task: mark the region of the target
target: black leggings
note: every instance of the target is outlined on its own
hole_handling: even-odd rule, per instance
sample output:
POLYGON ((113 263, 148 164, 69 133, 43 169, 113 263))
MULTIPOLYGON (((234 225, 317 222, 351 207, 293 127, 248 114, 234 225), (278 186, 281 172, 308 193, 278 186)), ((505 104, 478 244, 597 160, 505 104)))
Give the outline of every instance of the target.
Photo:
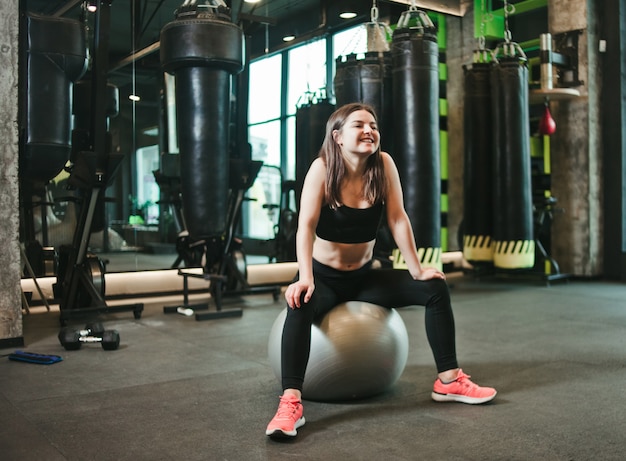
POLYGON ((349 301, 360 301, 367 302, 391 309, 414 305, 425 305, 425 325, 428 340, 433 353, 438 373, 458 367, 456 356, 454 320, 447 283, 441 279, 434 279, 426 281, 415 281, 407 270, 391 269, 372 269, 372 262, 354 271, 340 271, 313 260, 313 268, 315 289, 310 302, 294 309, 289 308, 283 329, 281 358, 283 390, 290 388, 302 390, 303 383, 310 352, 312 324, 337 305, 349 301))

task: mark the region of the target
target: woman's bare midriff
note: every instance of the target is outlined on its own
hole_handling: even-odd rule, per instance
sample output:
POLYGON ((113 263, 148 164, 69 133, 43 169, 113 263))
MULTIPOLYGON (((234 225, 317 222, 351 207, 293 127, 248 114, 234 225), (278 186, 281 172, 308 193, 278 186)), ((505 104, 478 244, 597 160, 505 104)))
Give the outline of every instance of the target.
POLYGON ((375 240, 369 242, 352 244, 332 242, 322 239, 316 236, 313 246, 313 258, 323 264, 338 270, 342 270, 346 271, 358 269, 364 265, 372 259, 375 240))

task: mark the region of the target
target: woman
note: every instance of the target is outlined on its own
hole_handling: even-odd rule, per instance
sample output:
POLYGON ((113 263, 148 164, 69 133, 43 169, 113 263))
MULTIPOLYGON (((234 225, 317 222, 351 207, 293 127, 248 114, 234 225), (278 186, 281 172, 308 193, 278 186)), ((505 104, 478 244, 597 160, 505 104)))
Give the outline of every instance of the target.
POLYGON ((342 106, 332 114, 327 123, 326 134, 319 156, 311 165, 303 184, 296 242, 299 275, 284 293, 289 307, 282 336, 282 382, 283 392, 276 415, 266 427, 267 436, 293 437, 304 423, 301 392, 310 349, 312 323, 340 303, 352 300, 368 302, 389 308, 424 304, 427 337, 433 353, 438 373, 432 395, 435 401, 455 401, 472 404, 486 403, 495 397, 496 389, 476 386, 458 366, 456 358, 454 320, 445 276, 440 270, 421 267, 410 222, 403 205, 403 196, 398 171, 390 155, 380 151, 380 137, 374 111, 369 105, 355 103, 342 106), (371 269, 376 235, 383 212, 395 241, 408 267, 408 271, 389 269, 371 269))

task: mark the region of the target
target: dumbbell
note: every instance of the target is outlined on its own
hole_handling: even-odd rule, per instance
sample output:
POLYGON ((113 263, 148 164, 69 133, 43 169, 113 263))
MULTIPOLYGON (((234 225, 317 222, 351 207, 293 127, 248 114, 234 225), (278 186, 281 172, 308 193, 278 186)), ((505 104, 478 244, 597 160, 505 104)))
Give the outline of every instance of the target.
POLYGON ((100 343, 104 350, 115 350, 119 347, 120 341, 120 336, 118 330, 105 330, 101 323, 94 323, 86 325, 85 329, 81 330, 76 330, 64 328, 59 332, 58 337, 61 344, 66 350, 79 350, 83 343, 100 343))

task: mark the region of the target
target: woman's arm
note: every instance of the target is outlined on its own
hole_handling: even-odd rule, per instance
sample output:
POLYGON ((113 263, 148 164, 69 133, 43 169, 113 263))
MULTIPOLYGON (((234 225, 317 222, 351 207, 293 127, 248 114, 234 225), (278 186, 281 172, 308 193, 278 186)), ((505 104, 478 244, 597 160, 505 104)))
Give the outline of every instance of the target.
POLYGON ((403 195, 401 184, 397 168, 393 160, 389 154, 382 152, 383 159, 387 181, 387 195, 386 199, 387 219, 388 225, 395 241, 407 265, 409 271, 413 278, 417 280, 426 280, 434 277, 445 278, 444 274, 434 269, 423 269, 420 262, 416 247, 414 234, 411 225, 410 220, 404 208, 403 195))
POLYGON ((298 226, 296 234, 296 251, 299 275, 298 280, 287 288, 285 296, 290 307, 301 307, 301 295, 305 292, 304 303, 308 302, 314 290, 314 283, 312 265, 313 244, 315 237, 315 232, 324 198, 324 188, 326 173, 325 165, 321 159, 316 159, 311 165, 305 178, 301 194, 298 218, 298 226))

